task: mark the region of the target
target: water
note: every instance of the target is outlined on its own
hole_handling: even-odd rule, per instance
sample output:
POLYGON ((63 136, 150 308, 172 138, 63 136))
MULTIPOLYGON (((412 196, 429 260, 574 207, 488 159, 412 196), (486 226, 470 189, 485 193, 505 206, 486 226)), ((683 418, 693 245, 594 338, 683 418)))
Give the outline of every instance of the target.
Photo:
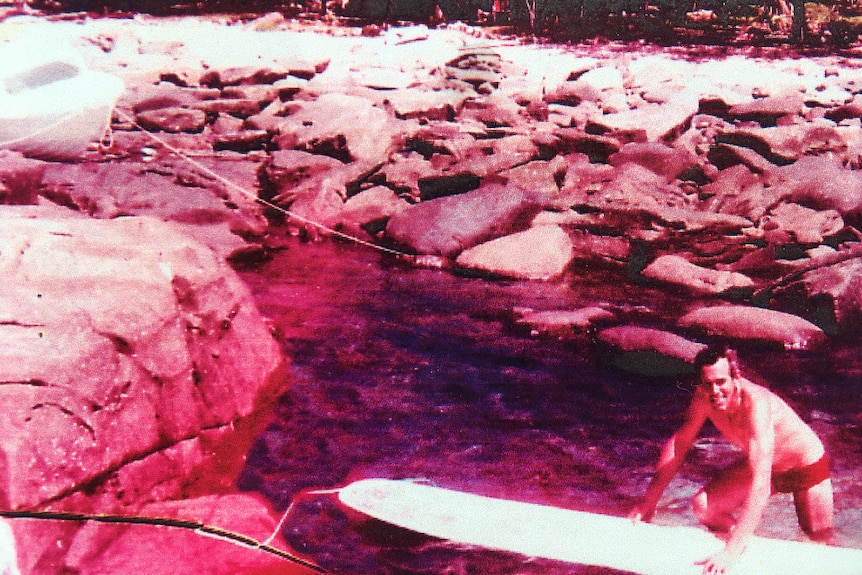
MULTIPOLYGON (((282 510, 295 503, 283 532, 294 549, 335 572, 347 574, 514 574, 605 573, 609 571, 455 546, 365 520, 340 508, 332 495, 302 495, 306 490, 335 488, 364 477, 426 478, 441 486, 483 494, 619 515, 625 514, 647 487, 661 442, 676 429, 689 398, 692 381, 682 379, 635 376, 610 367, 585 333, 566 339, 531 338, 509 328, 512 308, 571 309, 597 303, 612 304, 633 314, 645 309, 658 318, 682 303, 653 289, 626 283, 623 269, 584 268, 560 283, 490 281, 399 265, 368 249, 336 243, 304 244, 294 242, 263 267, 243 273, 263 313, 273 320, 291 362, 292 382, 275 407, 274 420, 254 444, 239 482, 242 489, 260 492, 282 510)), ((835 341, 825 353, 794 354, 767 350, 739 350, 743 364, 752 373, 768 373, 770 386, 790 401, 826 442, 833 460, 838 542, 862 549, 862 481, 857 472, 862 462, 862 345, 835 341)), ((735 456, 730 448, 707 430, 686 465, 665 493, 656 523, 697 525, 687 501, 711 474, 735 456)), ((802 540, 789 496, 773 497, 759 534, 802 540)))

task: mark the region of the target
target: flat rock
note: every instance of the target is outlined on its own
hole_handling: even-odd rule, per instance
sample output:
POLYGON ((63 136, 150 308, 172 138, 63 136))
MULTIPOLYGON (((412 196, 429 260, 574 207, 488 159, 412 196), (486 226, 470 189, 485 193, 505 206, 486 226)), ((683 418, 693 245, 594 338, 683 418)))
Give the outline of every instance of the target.
POLYGON ((583 330, 595 324, 611 320, 614 316, 613 312, 598 306, 592 306, 573 310, 544 310, 518 309, 514 310, 516 316, 514 327, 519 331, 527 332, 532 336, 553 336, 564 337, 573 333, 578 330, 583 330))
POLYGON ((717 270, 702 267, 694 264, 679 255, 662 255, 652 262, 641 272, 644 277, 654 280, 684 287, 694 292, 715 295, 725 294, 732 292, 753 291, 755 282, 741 273, 717 270))
POLYGON ((779 177, 784 179, 784 187, 788 190, 793 201, 817 209, 835 209, 843 216, 857 218, 862 215, 862 178, 857 171, 846 169, 837 161, 826 156, 805 156, 793 164, 776 170, 779 177))
POLYGON ((572 242, 566 233, 558 226, 537 226, 525 231, 495 239, 466 250, 457 257, 456 264, 464 268, 492 275, 519 279, 540 280, 548 280, 559 276, 565 272, 572 260, 573 254, 572 242))
POLYGON ((674 333, 658 329, 638 326, 624 325, 602 329, 596 335, 596 341, 610 350, 610 361, 616 367, 639 375, 667 377, 692 374, 694 370, 693 363, 696 356, 706 345, 693 341, 674 333))
POLYGON ((822 329, 801 317, 780 311, 740 305, 704 307, 685 314, 679 321, 680 326, 699 330, 710 335, 740 340, 780 345, 786 349, 801 350, 814 348, 825 341, 826 337, 822 329))

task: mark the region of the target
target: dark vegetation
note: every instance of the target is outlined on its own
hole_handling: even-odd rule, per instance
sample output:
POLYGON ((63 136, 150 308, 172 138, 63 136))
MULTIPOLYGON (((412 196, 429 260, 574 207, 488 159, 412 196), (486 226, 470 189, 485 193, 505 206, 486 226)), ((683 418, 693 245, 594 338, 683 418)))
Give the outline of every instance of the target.
POLYGON ((32 7, 50 12, 81 11, 105 14, 150 13, 155 15, 225 13, 252 15, 276 11, 293 18, 339 18, 345 22, 360 25, 371 23, 422 22, 432 24, 457 21, 499 27, 516 34, 534 35, 554 41, 615 40, 630 41, 643 40, 665 44, 729 44, 752 45, 788 44, 831 47, 846 47, 856 43, 862 30, 862 0, 807 2, 803 0, 598 0, 321 0, 188 0, 29 0, 32 7))

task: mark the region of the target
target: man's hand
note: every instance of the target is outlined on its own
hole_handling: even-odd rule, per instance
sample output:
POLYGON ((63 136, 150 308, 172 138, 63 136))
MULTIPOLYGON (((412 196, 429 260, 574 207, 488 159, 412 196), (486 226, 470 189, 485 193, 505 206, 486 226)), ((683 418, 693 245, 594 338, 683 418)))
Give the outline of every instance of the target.
POLYGON ((726 547, 725 549, 701 561, 694 563, 697 565, 703 565, 703 569, 702 573, 705 575, 726 575, 735 564, 741 555, 741 551, 726 547))
POLYGON ((655 514, 654 509, 646 509, 643 504, 638 504, 631 510, 627 516, 633 523, 644 522, 650 522, 655 514))

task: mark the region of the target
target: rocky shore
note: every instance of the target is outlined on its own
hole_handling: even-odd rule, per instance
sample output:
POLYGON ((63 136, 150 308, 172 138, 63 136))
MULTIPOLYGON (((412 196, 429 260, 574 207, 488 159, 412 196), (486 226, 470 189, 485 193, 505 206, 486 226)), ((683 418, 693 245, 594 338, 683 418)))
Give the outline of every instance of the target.
MULTIPOLYGON (((61 20, 9 19, 0 30, 4 39, 35 32, 68 42, 95 68, 121 76, 127 86, 114 115, 112 144, 76 162, 55 162, 0 151, 0 263, 5 271, 0 336, 6 340, 1 390, 5 398, 2 493, 5 508, 194 517, 265 539, 277 521, 259 500, 226 493, 231 472, 215 454, 240 451, 268 394, 284 383, 284 357, 231 266, 251 265, 281 245, 269 231, 278 224, 309 240, 356 238, 410 263, 490 278, 564 282, 571 273, 598 266, 620 269, 635 291, 646 285, 691 298, 674 318, 602 307, 568 310, 512 309, 513 320, 532 334, 594 333, 597 341, 620 353, 651 354, 687 365, 709 336, 808 351, 827 344, 830 338, 856 333, 860 312, 862 166, 862 70, 855 60, 836 57, 795 58, 740 52, 702 59, 687 51, 616 45, 568 47, 534 45, 455 25, 439 29, 300 25, 271 14, 251 21, 204 19, 61 20)), ((176 544, 203 557, 177 561, 162 537, 114 526, 15 522, 22 573, 115 573, 165 560, 196 573, 269 572, 284 566, 254 554, 225 561, 191 543, 176 544)))

